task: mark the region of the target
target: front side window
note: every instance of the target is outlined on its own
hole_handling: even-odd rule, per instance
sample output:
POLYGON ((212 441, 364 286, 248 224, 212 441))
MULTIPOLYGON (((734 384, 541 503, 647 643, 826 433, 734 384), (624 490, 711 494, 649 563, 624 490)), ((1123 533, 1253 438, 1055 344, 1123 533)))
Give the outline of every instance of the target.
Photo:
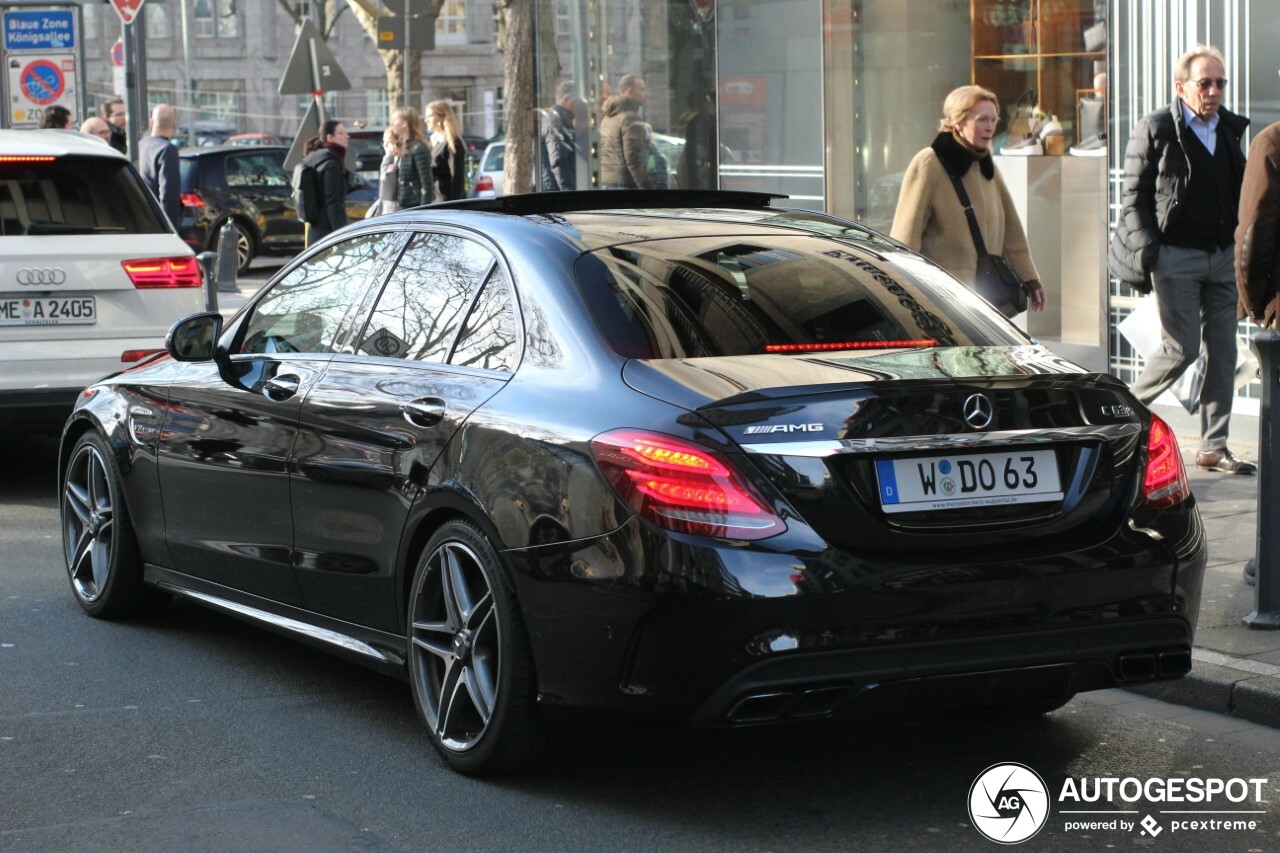
POLYGON ((241 353, 332 353, 340 343, 339 334, 343 321, 356 305, 381 257, 390 251, 397 236, 389 232, 358 236, 334 245, 307 259, 274 284, 266 295, 255 305, 242 333, 241 353))
POLYGON ((495 259, 490 251, 472 240, 445 234, 416 234, 387 282, 357 348, 368 355, 443 363, 447 360, 456 336, 476 292, 495 266, 495 259))

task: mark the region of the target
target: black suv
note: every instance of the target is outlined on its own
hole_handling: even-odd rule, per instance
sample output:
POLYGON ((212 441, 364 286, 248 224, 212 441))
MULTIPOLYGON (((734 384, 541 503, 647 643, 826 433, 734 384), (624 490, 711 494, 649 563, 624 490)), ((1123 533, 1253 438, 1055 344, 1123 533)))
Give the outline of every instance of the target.
MULTIPOLYGON (((282 146, 221 146, 183 150, 180 155, 183 213, 179 228, 180 237, 196 251, 215 250, 222 224, 230 219, 236 232, 238 271, 244 273, 256 255, 292 255, 304 247, 304 225, 297 215, 290 175, 283 165, 289 148, 282 146)), ((352 222, 360 219, 376 197, 376 193, 359 175, 351 173, 347 198, 348 217, 352 222)))

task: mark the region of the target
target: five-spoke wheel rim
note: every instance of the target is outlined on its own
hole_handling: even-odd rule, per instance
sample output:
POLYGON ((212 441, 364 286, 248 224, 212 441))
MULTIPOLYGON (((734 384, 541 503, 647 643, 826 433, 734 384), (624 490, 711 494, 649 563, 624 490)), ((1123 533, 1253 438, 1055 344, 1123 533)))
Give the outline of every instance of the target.
POLYGON ((63 520, 64 546, 71 582, 78 596, 86 602, 93 602, 101 596, 109 577, 115 542, 115 516, 105 460, 94 446, 86 445, 79 449, 68 468, 63 491, 63 520))
POLYGON ((457 541, 445 541, 430 556, 414 593, 411 615, 410 652, 415 687, 428 722, 441 744, 452 751, 465 751, 475 745, 486 732, 497 702, 500 673, 501 632, 492 592, 478 556, 469 546, 457 541))
POLYGON ((246 268, 252 257, 252 239, 242 226, 237 224, 234 229, 235 234, 238 270, 246 268))

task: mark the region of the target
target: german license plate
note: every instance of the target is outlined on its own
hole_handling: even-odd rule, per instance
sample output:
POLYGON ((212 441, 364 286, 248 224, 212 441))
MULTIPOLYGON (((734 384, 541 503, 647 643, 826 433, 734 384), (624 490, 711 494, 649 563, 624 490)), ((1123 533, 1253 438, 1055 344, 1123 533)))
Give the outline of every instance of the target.
POLYGON ((887 513, 926 511, 1056 501, 1063 498, 1055 454, 1053 450, 1012 450, 1014 451, 877 460, 876 469, 882 510, 887 513))
POLYGON ((96 324, 96 297, 90 296, 74 297, 36 297, 0 298, 0 326, 26 326, 96 324))

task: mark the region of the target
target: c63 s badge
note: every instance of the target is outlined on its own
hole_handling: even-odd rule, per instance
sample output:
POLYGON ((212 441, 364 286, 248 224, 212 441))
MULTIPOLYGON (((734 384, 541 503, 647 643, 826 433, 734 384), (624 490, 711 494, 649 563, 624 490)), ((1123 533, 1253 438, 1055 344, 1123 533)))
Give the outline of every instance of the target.
POLYGON ((743 432, 747 435, 774 434, 772 433, 821 432, 825 431, 825 425, 820 423, 811 423, 807 424, 782 424, 747 426, 743 432))

